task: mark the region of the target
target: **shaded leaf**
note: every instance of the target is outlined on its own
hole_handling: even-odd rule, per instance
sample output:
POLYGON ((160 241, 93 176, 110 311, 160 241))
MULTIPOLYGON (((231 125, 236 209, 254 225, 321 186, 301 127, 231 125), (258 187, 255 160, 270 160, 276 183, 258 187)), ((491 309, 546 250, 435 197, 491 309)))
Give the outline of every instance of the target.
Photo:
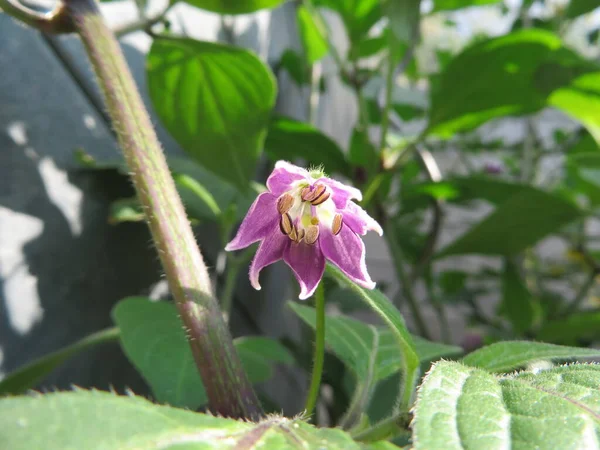
POLYGON ((39 358, 25 365, 10 373, 0 380, 0 396, 21 394, 33 388, 56 368, 69 358, 85 350, 100 344, 117 340, 119 336, 119 330, 115 328, 110 328, 89 335, 73 344, 39 358))
POLYGON ((47 450, 80 449, 157 449, 220 450, 249 448, 276 449, 315 449, 360 450, 360 446, 345 433, 338 429, 316 428, 300 420, 271 416, 258 423, 229 419, 153 404, 140 397, 122 396, 100 391, 76 391, 26 397, 13 397, 0 400, 0 441, 5 449, 18 450, 43 449, 47 450))
POLYGON ((514 375, 497 377, 482 370, 468 367, 456 362, 438 362, 427 374, 418 392, 413 425, 413 443, 415 450, 431 449, 462 450, 488 450, 509 448, 530 449, 570 449, 595 447, 600 433, 599 414, 600 408, 600 365, 575 365, 558 367, 535 374, 526 372, 514 375))
POLYGON ((230 14, 230 15, 251 13, 263 9, 275 8, 287 0, 205 0, 183 0, 183 1, 199 8, 221 14, 230 14))
POLYGON ((469 354, 463 358, 462 362, 466 365, 483 369, 494 372, 507 372, 524 367, 529 364, 542 360, 568 360, 576 358, 589 358, 600 357, 600 350, 587 348, 562 346, 540 342, 522 341, 505 341, 495 343, 481 348, 469 354))
POLYGON ((297 85, 302 86, 309 83, 309 79, 308 68, 303 58, 296 52, 287 48, 282 55, 279 64, 279 68, 282 68, 286 70, 297 85))
POLYGON ((164 125, 186 151, 205 167, 244 191, 255 172, 255 165, 262 148, 275 98, 276 88, 274 78, 269 69, 251 52, 237 47, 182 38, 154 40, 147 61, 148 86, 153 105, 164 125))
POLYGON ((489 215, 444 249, 438 256, 446 256, 460 254, 511 255, 519 252, 534 244, 549 234, 558 230, 570 222, 582 216, 582 211, 572 204, 559 197, 532 188, 518 193, 502 203, 489 215))
POLYGON ((327 173, 339 173, 346 176, 350 176, 350 168, 340 148, 334 141, 311 125, 285 117, 278 117, 271 121, 267 138, 265 144, 265 150, 269 158, 273 161, 284 160, 293 161, 299 158, 303 159, 308 166, 318 166, 322 165, 327 173))
MULTIPOLYGON (((121 330, 121 344, 127 356, 149 384, 157 401, 195 410, 206 402, 206 394, 175 306, 166 302, 154 302, 142 297, 132 297, 123 300, 116 305, 112 313, 114 320, 121 330)), ((291 361, 291 357, 279 343, 263 337, 245 337, 233 341, 251 382, 263 382, 272 376, 271 365, 276 362, 287 363, 291 361), (257 356, 263 348, 262 359, 257 356)))
POLYGON ((409 43, 417 40, 419 36, 420 14, 420 6, 421 0, 387 0, 385 3, 385 11, 389 21, 391 30, 395 39, 400 42, 409 43))
POLYGON ((521 278, 517 268, 514 263, 506 259, 502 276, 502 300, 500 306, 500 310, 510 321, 514 330, 517 334, 523 333, 529 329, 532 324, 534 317, 534 309, 532 296, 521 278))
POLYGON ((572 19, 574 18, 592 11, 595 9, 600 7, 598 0, 570 0, 567 8, 565 13, 565 17, 572 19))
POLYGON ((537 29, 528 29, 514 32, 504 36, 479 42, 469 47, 453 59, 440 75, 437 85, 431 92, 431 108, 428 132, 447 138, 460 131, 468 131, 493 118, 509 115, 520 115, 534 112, 546 106, 548 96, 554 89, 568 85, 573 78, 591 69, 595 66, 562 46, 561 40, 552 33, 537 29), (470 80, 467 84, 463 80, 470 80))
MULTIPOLYGON (((388 327, 369 325, 349 317, 336 315, 328 315, 326 319, 325 336, 326 344, 336 355, 356 376, 361 381, 367 378, 370 355, 375 352, 375 369, 372 379, 376 381, 386 378, 401 369, 401 360, 394 334, 388 327)), ((433 342, 413 336, 415 351, 421 361, 430 361, 445 356, 457 355, 462 353, 462 348, 433 342)), ((289 304, 293 311, 307 324, 312 328, 316 329, 316 313, 314 308, 291 302, 289 304)))
POLYGON ((600 312, 595 311, 572 314, 565 318, 545 322, 540 329, 536 337, 541 340, 564 344, 576 344, 579 339, 592 340, 600 337, 600 312))
POLYGON ((327 41, 319 29, 314 19, 306 7, 301 4, 297 9, 297 20, 299 33, 305 56, 309 64, 312 64, 325 56, 328 51, 328 45, 327 41))

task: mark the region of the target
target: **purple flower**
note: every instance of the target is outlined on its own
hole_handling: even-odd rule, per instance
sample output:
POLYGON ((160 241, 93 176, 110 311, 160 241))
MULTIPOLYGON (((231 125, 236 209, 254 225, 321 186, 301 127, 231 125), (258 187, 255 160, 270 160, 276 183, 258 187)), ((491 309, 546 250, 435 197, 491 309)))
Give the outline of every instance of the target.
POLYGON ((294 273, 301 287, 300 299, 306 299, 312 295, 323 275, 326 259, 340 268, 352 281, 371 290, 376 286, 367 272, 365 260, 365 247, 359 235, 365 235, 369 229, 383 235, 380 225, 351 199, 361 200, 362 196, 359 190, 326 177, 320 172, 306 170, 284 161, 278 161, 267 181, 268 191, 260 194, 248 211, 235 237, 226 247, 227 251, 239 250, 260 240, 260 245, 250 267, 250 280, 253 287, 260 291, 259 273, 265 267, 281 259, 285 261, 294 273))

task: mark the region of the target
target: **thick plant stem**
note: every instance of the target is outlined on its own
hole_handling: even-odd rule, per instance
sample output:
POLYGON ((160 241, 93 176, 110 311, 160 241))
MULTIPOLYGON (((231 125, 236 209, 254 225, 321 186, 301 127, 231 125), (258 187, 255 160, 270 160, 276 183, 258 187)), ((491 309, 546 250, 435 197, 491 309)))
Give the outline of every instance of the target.
POLYGON ((103 92, 104 98, 135 186, 139 200, 143 206, 153 238, 180 315, 186 329, 190 346, 209 398, 209 408, 213 413, 235 418, 258 419, 263 415, 260 405, 243 369, 218 305, 212 294, 208 272, 199 250, 153 127, 115 37, 105 24, 94 0, 64 0, 64 4, 84 44, 103 92))
POLYGON ((325 302, 323 285, 320 282, 315 294, 316 323, 315 344, 311 382, 307 396, 305 411, 307 415, 311 415, 314 409, 315 409, 319 394, 324 363, 325 339, 325 302))

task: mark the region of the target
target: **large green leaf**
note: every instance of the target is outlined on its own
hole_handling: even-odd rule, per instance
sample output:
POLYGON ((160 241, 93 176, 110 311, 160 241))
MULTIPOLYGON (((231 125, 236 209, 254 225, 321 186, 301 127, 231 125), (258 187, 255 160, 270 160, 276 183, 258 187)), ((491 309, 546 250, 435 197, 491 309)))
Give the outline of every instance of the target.
POLYGON ((582 123, 592 135, 598 144, 600 144, 600 72, 583 75, 575 79, 569 84, 554 91, 549 98, 549 104, 560 109, 582 123))
MULTIPOLYGON (((390 329, 382 326, 369 325, 349 317, 337 315, 328 315, 326 319, 325 336, 326 344, 355 375, 359 380, 364 381, 369 375, 369 363, 371 359, 375 359, 372 381, 377 381, 385 378, 401 369, 401 358, 394 335, 390 329)), ((413 336, 415 351, 421 361, 432 361, 444 356, 453 356, 462 353, 462 348, 433 342, 413 336)), ((307 324, 312 328, 316 330, 316 312, 314 308, 296 303, 290 302, 289 304, 293 311, 307 324)))
POLYGON ((508 258, 505 261, 502 277, 502 299, 499 310, 509 319, 512 324, 514 331, 519 334, 523 333, 531 327, 534 317, 533 297, 529 290, 523 281, 515 264, 508 258))
POLYGON ((444 256, 461 254, 510 255, 517 253, 534 244, 551 233, 557 231, 566 224, 582 216, 583 212, 574 205, 559 197, 531 188, 518 193, 504 202, 494 211, 443 250, 439 256, 444 256))
MULTIPOLYGON (((275 8, 287 0, 184 0, 185 2, 202 9, 222 14, 228 14, 230 15, 251 13, 263 9, 275 8)), ((175 2, 178 0, 171 0, 171 2, 175 2)))
POLYGON ((298 419, 271 416, 258 423, 229 419, 153 404, 141 397, 119 396, 105 391, 76 391, 24 397, 12 397, 0 400, 0 442, 3 449, 18 450, 42 449, 47 450, 81 449, 96 450, 141 449, 216 450, 261 448, 266 450, 273 449, 314 449, 361 450, 360 446, 340 429, 316 428, 298 419))
POLYGON ((311 64, 323 58, 328 53, 328 44, 326 39, 322 33, 308 9, 305 6, 301 5, 297 7, 297 19, 300 36, 307 62, 311 64))
POLYGON ((600 437, 600 365, 575 365, 558 367, 535 374, 526 372, 498 377, 479 369, 467 367, 455 362, 439 362, 428 373, 418 392, 413 424, 413 443, 415 450, 443 449, 448 450, 491 450, 512 448, 521 450, 548 449, 570 449, 597 448, 600 437))
POLYGON ((562 46, 561 40, 552 33, 537 29, 527 29, 514 32, 504 36, 479 42, 466 49, 452 60, 441 74, 435 88, 431 92, 431 110, 428 132, 447 138, 457 132, 470 130, 493 118, 509 115, 520 115, 534 112, 546 106, 548 96, 554 89, 568 85, 571 80, 583 72, 592 70, 593 65, 562 46))
POLYGON ((253 177, 257 160, 262 148, 275 98, 276 87, 273 75, 267 67, 250 51, 230 46, 181 38, 181 39, 155 39, 148 56, 147 63, 148 88, 154 107, 165 126, 184 149, 205 167, 243 190, 247 189, 249 180, 253 177))
MULTIPOLYGON (((125 353, 149 384, 157 400, 171 405, 196 409, 206 402, 206 394, 174 304, 164 302, 154 302, 142 297, 131 297, 123 300, 117 304, 113 311, 113 317, 121 332, 121 343, 125 353)), ((245 337, 234 340, 239 355, 251 381, 256 382, 267 381, 272 375, 272 364, 277 362, 282 363, 290 363, 292 358, 284 347, 276 341, 262 337, 245 337)))
POLYGON ((350 167, 338 145, 331 139, 315 128, 308 124, 284 117, 278 117, 271 121, 265 145, 266 154, 273 162, 281 159, 293 161, 301 157, 308 165, 317 166, 323 166, 325 171, 329 173, 338 173, 348 176, 350 175, 350 167))
POLYGON ((110 328, 89 335, 71 345, 59 350, 46 355, 32 362, 25 365, 10 373, 0 381, 0 396, 21 394, 34 387, 57 367, 65 361, 76 354, 90 348, 103 343, 115 341, 119 336, 119 330, 116 328, 110 328))
POLYGON ((465 356, 462 361, 466 365, 483 369, 494 372, 506 372, 523 367, 536 361, 557 359, 566 360, 574 358, 587 358, 600 357, 600 350, 587 348, 563 346, 539 342, 521 341, 506 341, 504 342, 498 342, 481 348, 465 356))

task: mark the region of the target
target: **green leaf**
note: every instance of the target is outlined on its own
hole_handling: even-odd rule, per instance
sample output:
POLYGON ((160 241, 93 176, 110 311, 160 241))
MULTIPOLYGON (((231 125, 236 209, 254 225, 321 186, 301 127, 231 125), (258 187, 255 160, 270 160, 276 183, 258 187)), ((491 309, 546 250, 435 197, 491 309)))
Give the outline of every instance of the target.
MULTIPOLYGON (((157 401, 177 406, 196 409, 206 402, 206 394, 176 309, 173 304, 165 302, 154 302, 142 297, 132 297, 123 300, 116 305, 112 313, 114 320, 121 330, 121 344, 127 356, 149 384, 157 401)), ((288 363, 292 360, 286 349, 279 343, 263 337, 244 337, 234 341, 241 360, 252 382, 263 382, 272 376, 271 366, 274 362, 288 363)))
POLYGON ((388 42, 388 37, 384 34, 383 35, 374 37, 366 37, 361 39, 357 42, 349 50, 348 59, 351 61, 355 61, 364 58, 370 57, 382 51, 386 46, 388 42))
POLYGON ((199 181, 192 177, 184 174, 174 174, 174 180, 179 190, 191 194, 190 196, 181 196, 188 209, 188 214, 196 217, 203 216, 215 220, 221 215, 221 210, 213 196, 199 181))
MULTIPOLYGON (((372 381, 382 380, 401 369, 401 359, 393 332, 388 327, 369 325, 349 317, 337 315, 326 315, 325 340, 327 345, 333 352, 352 372, 361 382, 369 377, 369 361, 374 353, 375 362, 372 381)), ((453 356, 462 353, 462 348, 433 342, 416 336, 412 336, 416 353, 421 361, 431 361, 444 356, 453 356)), ((290 302, 289 306, 302 320, 314 330, 316 326, 316 312, 314 308, 302 305, 298 303, 290 302)))
POLYGON ((325 56, 328 51, 328 42, 319 29, 308 9, 305 6, 301 5, 297 8, 297 16, 298 28, 305 55, 308 63, 312 64, 325 56))
POLYGON ((377 167, 378 158, 377 151, 370 140, 367 132, 359 128, 355 127, 351 135, 348 158, 353 165, 364 167, 370 172, 374 171, 377 167))
POLYGON ((283 53, 279 62, 279 68, 282 68, 286 70, 294 81, 300 87, 309 83, 310 79, 309 80, 308 68, 303 58, 296 52, 287 48, 283 53))
POLYGON ((393 35, 399 42, 409 43, 417 40, 419 36, 420 14, 420 6, 421 0, 387 0, 385 3, 385 11, 387 15, 393 35))
POLYGON ((589 358, 600 357, 600 350, 587 348, 562 346, 540 342, 520 341, 506 341, 495 343, 477 350, 469 354, 463 358, 462 362, 466 365, 483 369, 493 372, 507 372, 524 367, 532 363, 543 360, 552 360, 556 359, 565 360, 569 360, 575 358, 589 358))
POLYGON ((586 14, 592 11, 600 6, 598 0, 570 0, 570 1, 565 13, 565 17, 571 19, 575 18, 581 15, 586 14))
POLYGON ((115 341, 119 336, 119 330, 115 328, 110 328, 89 335, 73 344, 39 358, 25 365, 10 373, 0 381, 0 396, 20 394, 34 388, 42 380, 56 368, 69 358, 87 349, 103 343, 115 341))
POLYGON ((340 429, 316 428, 298 419, 290 419, 278 416, 271 416, 258 423, 229 419, 153 404, 140 397, 116 395, 108 392, 79 390, 75 392, 54 393, 25 397, 12 397, 0 400, 0 440, 3 448, 14 450, 42 449, 47 450, 80 449, 152 449, 221 450, 249 448, 315 450, 324 448, 336 450, 360 450, 360 446, 340 429))
POLYGON ((502 203, 497 209, 444 249, 438 256, 465 254, 501 255, 506 256, 515 254, 534 244, 551 233, 557 231, 565 225, 582 216, 582 211, 572 204, 559 197, 532 188, 518 193, 502 203))
POLYGON ((540 329, 536 337, 541 340, 552 342, 568 344, 575 344, 579 339, 592 340, 597 339, 600 335, 600 312, 592 311, 572 314, 565 318, 557 320, 550 320, 544 323, 540 329))
POLYGON ((549 96, 549 104, 563 111, 575 119, 580 121, 585 126, 595 139, 600 146, 600 72, 596 72, 580 76, 567 85, 556 90, 549 96))
POLYGON ((374 24, 378 22, 382 17, 381 4, 380 0, 314 0, 315 6, 323 6, 339 13, 347 30, 351 43, 357 42, 365 36, 374 24))
POLYGON ((404 376, 402 380, 403 386, 399 391, 401 396, 400 400, 404 404, 398 406, 409 406, 420 363, 412 337, 408 331, 402 315, 386 296, 377 289, 369 290, 362 288, 347 278, 341 270, 331 264, 327 264, 326 273, 341 285, 351 289, 358 294, 365 303, 375 312, 376 312, 393 333, 398 350, 401 356, 402 368, 404 376))
POLYGON ((148 86, 153 105, 165 126, 185 150, 206 168, 243 190, 247 190, 249 180, 253 177, 257 160, 261 152, 276 94, 276 86, 272 73, 254 54, 241 48, 183 38, 154 40, 147 61, 148 86))
POLYGON ((483 6, 492 4, 499 3, 500 0, 434 0, 434 12, 445 10, 455 10, 469 7, 478 6, 483 6))
POLYGON ((531 326, 534 318, 534 309, 532 296, 521 278, 517 268, 508 258, 505 262, 502 277, 502 300, 500 306, 500 311, 506 315, 510 321, 516 334, 521 334, 528 330, 531 326))
POLYGON ((600 365, 574 365, 558 367, 535 374, 526 372, 510 375, 495 376, 479 369, 466 367, 459 363, 442 361, 434 365, 425 378, 418 393, 413 422, 413 444, 415 450, 443 449, 448 450, 487 450, 508 448, 523 449, 562 449, 595 448, 600 434, 600 365))
POLYGON ((441 74, 436 87, 431 92, 431 108, 428 132, 447 138, 460 131, 468 131, 493 118, 509 115, 521 115, 535 112, 547 105, 547 97, 554 90, 562 86, 567 86, 572 79, 585 72, 593 69, 594 65, 562 46, 561 40, 552 33, 537 29, 528 29, 514 32, 504 36, 479 42, 466 49, 452 60, 441 74))
POLYGON ((322 165, 327 173, 338 173, 347 176, 351 175, 349 166, 339 146, 331 139, 315 128, 308 124, 284 117, 278 117, 271 122, 268 135, 265 144, 265 150, 268 157, 273 161, 282 160, 294 160, 300 158, 304 160, 308 166, 318 166, 322 165))
MULTIPOLYGON (((263 9, 269 9, 274 8, 285 2, 287 0, 183 0, 187 3, 199 8, 221 14, 226 14, 231 15, 251 13, 263 9)), ((178 0, 170 0, 174 2, 178 0)))
POLYGON ((289 365, 294 364, 294 359, 288 350, 279 342, 270 338, 262 337, 242 337, 234 340, 235 345, 244 366, 252 382, 260 382, 269 380, 273 374, 272 367, 274 362, 289 365))
POLYGON ((143 209, 138 199, 135 196, 133 197, 118 199, 110 203, 108 222, 111 224, 116 224, 126 222, 139 222, 144 221, 144 214, 143 209))

